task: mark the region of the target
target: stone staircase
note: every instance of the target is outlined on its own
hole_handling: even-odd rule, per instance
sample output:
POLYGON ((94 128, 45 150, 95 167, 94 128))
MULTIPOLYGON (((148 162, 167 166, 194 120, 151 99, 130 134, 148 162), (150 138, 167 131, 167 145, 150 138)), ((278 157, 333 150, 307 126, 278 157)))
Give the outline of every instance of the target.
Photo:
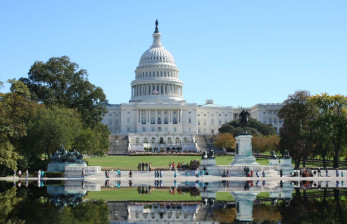
POLYGON ((195 139, 198 146, 200 150, 200 152, 207 151, 210 149, 208 144, 204 135, 195 135, 195 139))
POLYGON ((110 145, 108 153, 108 155, 121 155, 128 154, 128 135, 110 135, 109 138, 110 145))
POLYGON ((201 152, 205 151, 209 151, 209 150, 213 149, 216 155, 224 153, 223 152, 223 150, 213 145, 213 135, 195 135, 195 139, 201 152))

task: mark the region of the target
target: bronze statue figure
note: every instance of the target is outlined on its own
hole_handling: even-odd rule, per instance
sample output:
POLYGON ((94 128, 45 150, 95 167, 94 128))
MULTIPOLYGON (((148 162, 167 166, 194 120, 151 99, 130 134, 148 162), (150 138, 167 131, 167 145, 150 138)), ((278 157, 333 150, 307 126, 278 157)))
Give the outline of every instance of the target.
POLYGON ((285 150, 283 154, 283 158, 286 159, 290 159, 289 151, 287 150, 285 150))
POLYGON ((250 115, 247 110, 246 112, 243 108, 243 110, 240 114, 239 116, 240 124, 242 132, 242 133, 246 133, 246 130, 245 130, 248 124, 248 118, 250 115))
POLYGON ((204 151, 203 154, 202 159, 207 159, 208 157, 207 151, 204 151))
POLYGON ((158 24, 158 20, 156 20, 155 25, 156 25, 155 32, 155 33, 159 33, 158 26, 159 22, 158 24))
POLYGON ((271 159, 278 159, 278 157, 276 155, 275 151, 271 151, 271 159))

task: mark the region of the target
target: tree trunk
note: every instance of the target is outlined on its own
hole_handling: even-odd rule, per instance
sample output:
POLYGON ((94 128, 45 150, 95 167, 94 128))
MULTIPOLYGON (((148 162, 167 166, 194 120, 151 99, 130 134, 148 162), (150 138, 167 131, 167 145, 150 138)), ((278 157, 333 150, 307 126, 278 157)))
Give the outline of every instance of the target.
POLYGON ((340 138, 339 138, 336 143, 334 149, 335 147, 334 160, 333 158, 334 162, 334 166, 332 167, 337 168, 338 168, 339 164, 338 165, 339 159, 339 154, 341 146, 341 142, 340 138))
POLYGON ((322 156, 323 160, 323 167, 326 168, 326 157, 325 152, 322 156))
POLYGON ((296 193, 296 197, 301 199, 300 189, 299 188, 295 188, 296 193))
POLYGON ((306 165, 306 161, 307 159, 304 155, 303 160, 303 167, 307 166, 306 165))

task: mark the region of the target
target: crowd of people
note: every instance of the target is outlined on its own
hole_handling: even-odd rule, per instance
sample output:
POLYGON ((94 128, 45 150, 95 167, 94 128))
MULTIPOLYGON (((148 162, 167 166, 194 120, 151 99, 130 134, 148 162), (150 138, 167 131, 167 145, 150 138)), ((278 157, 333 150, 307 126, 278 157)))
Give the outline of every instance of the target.
MULTIPOLYGON (((250 169, 247 165, 246 167, 245 165, 244 170, 246 177, 253 177, 254 173, 253 169, 250 169)), ((260 177, 260 173, 259 170, 256 170, 255 175, 256 173, 256 177, 260 177)), ((266 176, 265 171, 266 170, 262 170, 262 177, 265 177, 266 176)))

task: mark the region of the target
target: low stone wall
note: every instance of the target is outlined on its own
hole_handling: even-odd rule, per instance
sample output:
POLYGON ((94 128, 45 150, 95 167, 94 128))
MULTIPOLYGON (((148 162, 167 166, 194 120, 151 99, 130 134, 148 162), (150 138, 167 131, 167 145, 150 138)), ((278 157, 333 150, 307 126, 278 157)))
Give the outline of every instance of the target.
POLYGON ((95 175, 101 172, 101 166, 66 166, 65 169, 64 176, 67 177, 81 177, 82 175, 82 170, 83 168, 85 172, 85 176, 88 176, 95 175))

